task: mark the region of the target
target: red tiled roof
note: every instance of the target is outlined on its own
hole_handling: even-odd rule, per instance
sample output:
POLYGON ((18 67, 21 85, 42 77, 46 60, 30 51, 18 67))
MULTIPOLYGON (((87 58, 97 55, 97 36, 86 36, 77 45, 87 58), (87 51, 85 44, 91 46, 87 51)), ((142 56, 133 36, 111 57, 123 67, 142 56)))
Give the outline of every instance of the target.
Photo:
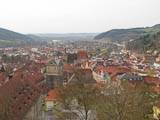
POLYGON ((9 106, 10 112, 8 116, 10 120, 16 118, 17 120, 21 120, 22 118, 34 103, 35 101, 38 97, 40 92, 41 92, 45 93, 46 91, 44 83, 41 83, 41 80, 43 80, 43 76, 39 71, 39 70, 42 66, 37 65, 33 64, 28 64, 28 65, 17 71, 15 75, 4 85, 1 87, 0 88, 0 105, 2 109, 5 109, 5 105, 1 104, 2 103, 6 101, 6 100, 13 104, 14 105, 9 106), (26 71, 26 70, 29 71, 24 74, 21 74, 26 71), (15 113, 19 113, 19 115, 18 115, 15 113), (25 102, 26 104, 23 103, 25 102))
POLYGON ((97 65, 94 69, 94 71, 98 71, 103 69, 105 67, 102 65, 97 65))
POLYGON ((64 64, 64 68, 74 68, 72 66, 68 64, 64 64))
POLYGON ((39 63, 46 64, 48 62, 45 60, 43 60, 39 63))
POLYGON ((78 59, 88 59, 88 56, 86 52, 84 51, 79 51, 78 54, 78 59))
POLYGON ((113 73, 111 72, 118 73, 123 73, 130 72, 130 70, 126 68, 122 68, 113 66, 109 67, 105 67, 103 70, 104 73, 113 73))
POLYGON ((88 64, 89 68, 94 62, 93 61, 89 61, 88 64))
POLYGON ((160 82, 159 78, 155 77, 152 77, 146 76, 145 75, 144 80, 146 83, 151 83, 160 84, 160 82))
POLYGON ((55 90, 50 90, 47 97, 46 96, 45 101, 55 101, 60 100, 60 96, 59 96, 62 92, 62 90, 58 88, 53 89, 55 90))

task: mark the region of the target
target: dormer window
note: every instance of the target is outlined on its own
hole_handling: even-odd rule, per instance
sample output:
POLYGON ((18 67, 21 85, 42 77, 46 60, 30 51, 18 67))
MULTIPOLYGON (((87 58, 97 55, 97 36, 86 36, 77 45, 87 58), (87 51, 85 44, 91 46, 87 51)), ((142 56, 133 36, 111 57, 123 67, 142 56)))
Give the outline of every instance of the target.
POLYGON ((24 86, 22 90, 24 91, 25 90, 24 86))
POLYGON ((20 108, 19 106, 19 110, 22 110, 21 106, 20 108))
POLYGON ((30 97, 26 98, 29 100, 30 100, 30 97))
POLYGON ((23 104, 26 105, 26 104, 25 100, 23 104))

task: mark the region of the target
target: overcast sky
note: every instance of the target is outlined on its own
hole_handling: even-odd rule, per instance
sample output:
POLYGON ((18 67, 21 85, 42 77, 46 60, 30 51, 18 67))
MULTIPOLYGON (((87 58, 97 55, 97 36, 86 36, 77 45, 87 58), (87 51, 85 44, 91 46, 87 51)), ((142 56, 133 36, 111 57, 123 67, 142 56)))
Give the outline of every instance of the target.
POLYGON ((90 32, 103 32, 115 28, 123 28, 140 27, 151 26, 155 24, 160 24, 160 0, 0 0, 0 27, 12 30, 23 33, 67 33, 90 32))

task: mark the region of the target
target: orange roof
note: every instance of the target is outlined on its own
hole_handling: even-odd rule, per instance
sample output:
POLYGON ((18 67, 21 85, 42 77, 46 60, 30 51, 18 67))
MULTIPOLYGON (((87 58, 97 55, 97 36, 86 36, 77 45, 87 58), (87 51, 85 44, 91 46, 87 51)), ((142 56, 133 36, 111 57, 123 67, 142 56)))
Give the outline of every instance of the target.
POLYGON ((144 81, 148 83, 152 83, 159 84, 160 82, 159 78, 155 77, 153 77, 145 76, 144 79, 144 81))
POLYGON ((160 92, 160 88, 156 86, 150 86, 151 90, 152 89, 156 92, 160 92))
POLYGON ((55 90, 50 90, 47 97, 46 96, 45 101, 55 101, 60 100, 60 96, 59 96, 62 92, 62 90, 58 88, 53 89, 55 90))
POLYGON ((94 62, 93 61, 89 61, 88 64, 89 68, 94 62))
POLYGON ((46 64, 48 62, 46 60, 42 60, 41 62, 42 64, 46 64))

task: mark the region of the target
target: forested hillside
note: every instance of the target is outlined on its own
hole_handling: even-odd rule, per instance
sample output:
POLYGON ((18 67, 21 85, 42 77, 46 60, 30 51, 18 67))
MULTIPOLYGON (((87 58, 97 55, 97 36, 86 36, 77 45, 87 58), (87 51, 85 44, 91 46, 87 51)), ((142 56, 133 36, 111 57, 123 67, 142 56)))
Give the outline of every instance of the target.
POLYGON ((98 40, 104 39, 109 40, 112 42, 118 42, 120 43, 124 41, 128 41, 137 39, 144 35, 151 34, 155 34, 160 31, 160 24, 154 26, 153 27, 139 28, 123 29, 114 29, 107 32, 102 33, 98 35, 93 39, 98 40))
POLYGON ((155 51, 160 52, 160 32, 159 32, 155 34, 150 34, 142 36, 138 39, 132 41, 127 44, 127 49, 133 50, 134 51, 146 53, 147 51, 151 51, 153 52, 155 51))

